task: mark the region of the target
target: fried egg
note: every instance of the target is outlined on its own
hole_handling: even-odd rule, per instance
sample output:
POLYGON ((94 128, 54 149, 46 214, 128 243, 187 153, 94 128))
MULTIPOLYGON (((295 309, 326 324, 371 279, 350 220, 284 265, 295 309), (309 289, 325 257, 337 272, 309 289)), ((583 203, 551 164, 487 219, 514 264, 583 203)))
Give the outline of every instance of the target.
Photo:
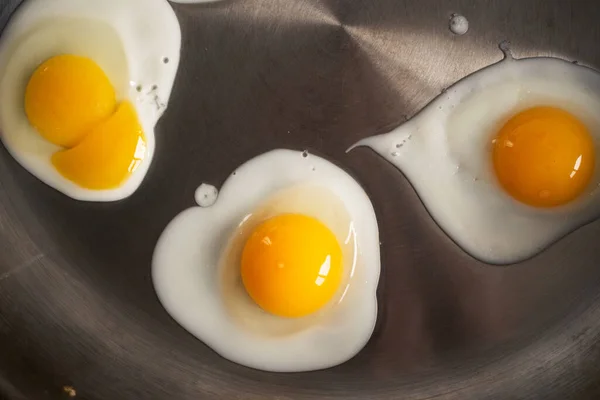
POLYGON ((115 201, 131 195, 138 187, 146 174, 154 152, 154 128, 167 106, 179 63, 181 36, 178 20, 167 0, 27 0, 14 14, 0 39, 0 137, 11 155, 26 169, 43 182, 74 199, 92 201, 115 201))
POLYGON ((212 204, 208 199, 218 199, 210 207, 196 207, 183 211, 166 227, 157 244, 152 261, 152 274, 155 290, 165 309, 179 324, 222 356, 241 365, 263 370, 283 372, 317 370, 343 363, 360 351, 369 339, 374 328, 377 311, 376 291, 380 270, 378 229, 373 206, 361 186, 349 175, 338 167, 317 156, 290 150, 273 150, 244 163, 226 180, 218 196, 210 185, 202 185, 195 194, 199 204, 212 204))
POLYGON ((468 76, 449 88, 411 119, 389 133, 363 139, 352 147, 368 146, 405 174, 435 221, 457 244, 477 259, 494 264, 510 264, 532 257, 566 234, 600 216, 599 169, 595 160, 600 145, 600 75, 597 71, 556 58, 515 59, 503 44, 504 60, 468 76))

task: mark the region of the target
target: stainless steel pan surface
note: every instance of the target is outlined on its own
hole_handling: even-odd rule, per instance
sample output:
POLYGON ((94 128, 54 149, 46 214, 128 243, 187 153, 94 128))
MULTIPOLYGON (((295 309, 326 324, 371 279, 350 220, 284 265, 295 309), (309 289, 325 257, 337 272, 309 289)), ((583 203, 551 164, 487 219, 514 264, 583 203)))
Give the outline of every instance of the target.
MULTIPOLYGON (((75 202, 46 186, 22 168, 0 147, 0 396, 9 399, 190 399, 551 399, 600 399, 600 222, 592 223, 563 238, 535 258, 504 268, 480 263, 461 250, 433 221, 405 176, 365 147, 346 154, 345 150, 359 139, 399 125, 455 81, 502 58, 497 44, 508 39, 515 57, 552 55, 600 69, 600 6, 597 1, 517 0, 227 0, 195 5, 172 4, 183 28, 182 60, 169 108, 157 127, 157 150, 151 169, 139 190, 125 201, 105 204, 75 202), (174 216, 192 204, 195 189, 204 181, 219 186, 232 170, 250 158, 273 148, 307 149, 344 167, 364 186, 376 209, 381 237, 382 273, 378 291, 379 309, 376 330, 365 349, 346 364, 311 373, 273 374, 246 368, 224 360, 173 321, 158 302, 150 277, 151 253, 162 230, 174 216), (448 29, 453 12, 469 19, 469 32, 457 36, 448 29)), ((4 25, 20 1, 1 0, 0 27, 4 25)))

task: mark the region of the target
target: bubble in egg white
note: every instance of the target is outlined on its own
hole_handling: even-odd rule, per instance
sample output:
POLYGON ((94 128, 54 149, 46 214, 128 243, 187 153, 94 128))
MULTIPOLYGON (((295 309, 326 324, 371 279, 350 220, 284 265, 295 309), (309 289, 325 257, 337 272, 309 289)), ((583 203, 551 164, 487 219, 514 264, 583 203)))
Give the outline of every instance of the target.
POLYGON ((558 107, 570 112, 587 126, 594 139, 597 153, 600 147, 600 75, 597 71, 555 58, 516 59, 511 56, 508 42, 503 42, 500 47, 505 53, 504 60, 474 73, 459 81, 435 99, 414 117, 389 133, 363 139, 352 147, 368 146, 406 175, 431 215, 442 229, 461 247, 475 258, 494 264, 508 264, 520 261, 535 255, 563 236, 600 216, 600 163, 596 163, 596 170, 587 191, 573 202, 563 206, 547 209, 530 207, 513 199, 500 186, 493 170, 491 152, 492 140, 506 120, 519 112, 532 107, 541 105, 558 107))
POLYGON ((212 185, 204 183, 195 191, 195 199, 197 204, 201 207, 209 207, 213 205, 216 201, 218 196, 218 189, 212 185))
POLYGON ((450 20, 449 25, 451 32, 457 35, 462 35, 466 34, 469 28, 469 22, 465 16, 457 14, 453 14, 450 20))
POLYGON ((27 0, 18 8, 0 37, 0 137, 11 155, 26 169, 46 184, 75 199, 87 201, 115 201, 129 196, 138 188, 146 174, 154 153, 154 127, 167 107, 179 64, 181 41, 181 33, 178 20, 167 0, 114 0, 92 1, 70 0, 27 0), (129 100, 135 107, 146 138, 146 155, 144 160, 121 187, 109 190, 87 190, 63 177, 51 164, 50 156, 61 148, 44 140, 29 124, 23 108, 25 88, 32 73, 45 60, 60 54, 72 54, 91 58, 103 69, 115 89, 118 101, 129 100), (170 62, 164 63, 166 57, 170 62))
MULTIPOLYGON (((194 207, 182 212, 168 225, 157 243, 152 262, 152 278, 157 295, 167 311, 179 324, 222 356, 239 364, 262 370, 284 372, 316 370, 340 364, 357 354, 368 341, 374 328, 377 311, 376 291, 380 270, 378 229, 373 206, 362 188, 352 177, 335 165, 315 155, 289 150, 274 150, 248 161, 231 174, 221 189, 217 201, 210 207, 194 207), (344 268, 343 282, 333 300, 320 311, 303 318, 282 318, 264 312, 247 295, 240 278, 240 259, 243 245, 256 226, 266 219, 284 213, 300 213, 317 218, 335 234, 342 249, 344 268)), ((196 194, 211 189, 207 185, 196 194)))

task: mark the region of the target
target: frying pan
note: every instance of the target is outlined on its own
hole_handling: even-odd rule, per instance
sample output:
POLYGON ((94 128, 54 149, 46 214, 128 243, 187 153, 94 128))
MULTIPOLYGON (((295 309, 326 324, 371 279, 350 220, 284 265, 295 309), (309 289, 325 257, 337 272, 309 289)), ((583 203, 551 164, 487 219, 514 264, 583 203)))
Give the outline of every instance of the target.
MULTIPOLYGON (((135 194, 122 202, 103 204, 75 202, 37 181, 0 148, 0 394, 8 399, 186 399, 562 399, 600 399, 600 222, 592 223, 565 237, 531 260, 505 267, 486 265, 470 257, 445 235, 429 215, 404 175, 366 148, 344 153, 358 139, 393 128, 422 108, 443 89, 468 74, 501 59, 498 43, 509 39, 515 57, 555 56, 600 69, 600 7, 597 1, 519 0, 225 0, 214 3, 173 5, 183 30, 182 60, 169 109, 157 126, 157 151, 146 180, 135 194), (275 374, 249 369, 224 360, 174 322, 159 304, 150 279, 151 254, 161 231, 176 214, 193 204, 194 191, 203 181, 219 186, 231 171, 250 158, 273 148, 306 149, 334 161, 355 176, 369 194, 377 213, 381 239, 382 271, 378 294, 380 308, 375 332, 365 349, 349 362, 331 369, 309 373, 275 374), (457 36, 447 28, 452 13, 464 15, 470 22, 468 34, 457 36)), ((20 1, 1 0, 0 23, 3 27, 20 1)))

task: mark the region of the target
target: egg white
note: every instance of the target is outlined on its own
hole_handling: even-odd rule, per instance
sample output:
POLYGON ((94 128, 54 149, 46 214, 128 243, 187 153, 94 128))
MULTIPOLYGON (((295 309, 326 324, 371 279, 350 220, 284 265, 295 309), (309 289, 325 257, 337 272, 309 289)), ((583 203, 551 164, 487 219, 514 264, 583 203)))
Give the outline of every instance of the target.
POLYGON ((243 164, 225 182, 214 205, 206 208, 196 207, 184 211, 169 224, 159 239, 153 256, 152 274, 155 290, 163 306, 179 324, 222 356, 236 363, 262 370, 284 372, 315 370, 329 367, 345 362, 361 350, 369 339, 375 325, 377 309, 376 291, 380 270, 378 228, 372 204, 361 186, 343 170, 319 157, 289 150, 275 150, 259 156, 243 164), (318 218, 335 233, 343 248, 345 278, 339 291, 331 302, 321 311, 303 318, 290 319, 273 316, 261 310, 247 295, 239 276, 239 256, 246 238, 255 225, 271 215, 300 212, 318 218))
POLYGON ((514 59, 508 51, 503 60, 468 76, 446 90, 409 121, 388 133, 363 139, 352 147, 368 146, 403 172, 413 186, 431 215, 445 232, 461 247, 475 258, 494 264, 510 264, 533 256, 566 234, 600 216, 600 163, 596 162, 596 170, 591 183, 583 195, 565 206, 544 209, 531 207, 515 200, 501 188, 492 166, 492 140, 506 121, 519 112, 535 106, 556 106, 571 113, 587 126, 595 142, 596 154, 600 156, 600 75, 597 71, 556 58, 514 59))
POLYGON ((139 187, 150 165, 155 147, 154 128, 167 106, 179 63, 181 40, 180 24, 167 0, 28 0, 18 8, 0 38, 0 138, 10 153, 20 164, 44 183, 77 200, 92 201, 115 201, 129 196, 139 187), (109 190, 90 190, 81 187, 63 177, 50 162, 51 155, 60 148, 43 139, 28 122, 24 109, 25 88, 32 73, 44 61, 59 54, 73 54, 91 58, 105 71, 115 89, 118 101, 130 100, 135 107, 147 141, 146 158, 121 187, 109 190))

